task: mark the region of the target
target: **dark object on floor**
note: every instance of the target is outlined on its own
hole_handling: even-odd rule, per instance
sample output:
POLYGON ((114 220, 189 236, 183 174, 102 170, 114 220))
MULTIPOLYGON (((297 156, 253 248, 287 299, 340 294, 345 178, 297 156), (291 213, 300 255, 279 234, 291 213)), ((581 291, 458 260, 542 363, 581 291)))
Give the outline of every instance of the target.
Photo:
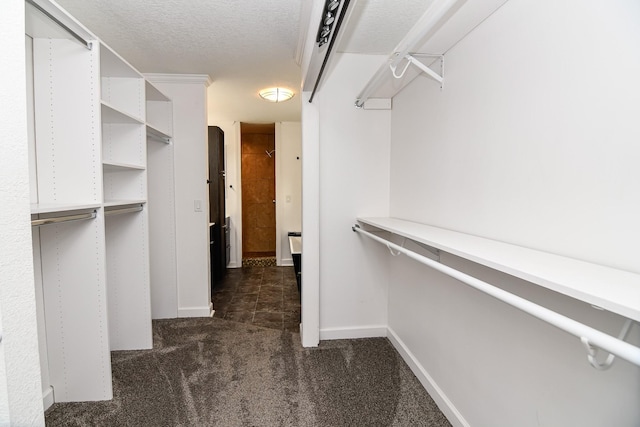
POLYGON ((150 350, 112 352, 114 399, 106 402, 57 403, 46 413, 46 425, 51 426, 232 426, 446 426, 450 425, 389 342, 383 338, 322 342, 319 348, 301 349, 299 334, 210 318, 154 320, 154 348, 150 350))
POLYGON ((297 285, 299 293, 301 294, 301 267, 302 247, 301 232, 289 232, 288 235, 290 247, 290 252, 291 252, 294 265, 294 269, 296 276, 297 285))

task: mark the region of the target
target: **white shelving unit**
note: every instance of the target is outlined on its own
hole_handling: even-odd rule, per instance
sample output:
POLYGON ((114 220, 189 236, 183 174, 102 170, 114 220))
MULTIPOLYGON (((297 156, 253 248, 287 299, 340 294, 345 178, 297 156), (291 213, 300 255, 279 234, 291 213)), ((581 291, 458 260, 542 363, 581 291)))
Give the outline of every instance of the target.
MULTIPOLYGON (((26 4, 26 48, 30 61, 27 70, 30 91, 28 96, 30 132, 29 137, 31 182, 32 219, 46 217, 65 217, 79 213, 96 211, 95 218, 33 227, 33 244, 44 404, 48 406, 55 401, 103 400, 112 398, 112 392, 106 283, 104 218, 101 211, 102 193, 100 110, 97 94, 99 83, 99 58, 97 50, 90 50, 31 5, 26 4)), ((59 18, 88 41, 95 40, 84 28, 62 13, 58 13, 59 18)), ((48 3, 48 11, 55 13, 48 3)))
POLYGON ((147 199, 145 101, 145 82, 143 76, 104 44, 100 44, 100 63, 103 172, 107 271, 109 319, 111 350, 148 349, 152 347, 149 257, 149 234, 148 213, 146 209, 132 212, 130 206, 145 206, 147 199))
POLYGON ((147 135, 147 161, 149 220, 150 234, 151 296, 153 318, 168 318, 177 316, 177 276, 174 171, 174 147, 172 123, 173 107, 171 100, 148 81, 146 85, 147 135))
POLYGON ((640 275, 625 271, 560 256, 515 245, 395 218, 357 218, 361 224, 392 233, 449 253, 525 280, 529 282, 599 307, 636 321, 640 321, 640 275))
MULTIPOLYGON (((53 402, 107 400, 112 398, 110 351, 152 348, 149 225, 151 216, 157 234, 173 238, 173 247, 159 249, 173 255, 173 267, 175 271, 175 230, 173 200, 172 104, 170 100, 146 81, 143 76, 57 5, 47 0, 29 0, 26 4, 26 35, 30 177, 34 261, 44 407, 49 407, 53 402), (150 214, 147 196, 147 145, 153 148, 151 161, 154 181, 153 203, 155 215, 150 214)), ((168 257, 158 257, 156 278, 161 281, 168 270, 162 264, 168 257)))

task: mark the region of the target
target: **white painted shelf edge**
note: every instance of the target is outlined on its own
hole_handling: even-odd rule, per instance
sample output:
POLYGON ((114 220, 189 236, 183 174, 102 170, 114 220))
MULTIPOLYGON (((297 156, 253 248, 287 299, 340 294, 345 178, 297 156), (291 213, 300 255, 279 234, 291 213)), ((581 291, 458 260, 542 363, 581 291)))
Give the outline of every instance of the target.
POLYGON ((165 95, 150 82, 145 79, 146 97, 146 101, 152 101, 171 102, 171 99, 165 95))
POLYGON ((102 206, 107 207, 123 207, 133 205, 137 205, 146 204, 147 202, 146 200, 142 199, 138 199, 136 200, 105 200, 102 206))
POLYGON ((147 131, 147 135, 155 140, 157 140, 166 143, 170 143, 171 139, 171 135, 168 134, 147 123, 146 127, 147 131))
POLYGON ((636 321, 640 321, 640 274, 621 270, 493 240, 391 217, 357 217, 359 222, 427 245, 505 273, 568 296, 605 309, 636 321))
POLYGON ((42 203, 38 204, 31 204, 31 214, 39 214, 50 213, 63 212, 76 211, 96 209, 102 206, 100 203, 76 204, 50 203, 42 203))
POLYGON ((120 123, 124 124, 128 123, 135 124, 143 124, 146 122, 142 119, 134 116, 124 112, 115 107, 107 102, 103 100, 101 101, 102 111, 102 121, 105 123, 120 123))
POLYGON ((146 168, 144 165, 140 165, 124 163, 119 162, 103 161, 103 166, 105 170, 110 170, 114 171, 121 170, 127 170, 131 169, 136 170, 145 170, 146 168))

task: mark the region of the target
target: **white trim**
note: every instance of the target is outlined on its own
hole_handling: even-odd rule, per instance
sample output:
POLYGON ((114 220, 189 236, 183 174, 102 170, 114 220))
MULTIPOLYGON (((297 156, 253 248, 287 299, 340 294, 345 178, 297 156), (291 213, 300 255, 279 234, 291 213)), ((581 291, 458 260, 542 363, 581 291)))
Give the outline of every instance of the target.
POLYGON ((319 227, 320 197, 320 158, 319 145, 320 135, 319 112, 317 106, 308 102, 311 92, 304 92, 300 95, 303 100, 301 124, 302 122, 302 233, 305 237, 302 241, 302 251, 304 255, 301 268, 304 281, 301 298, 302 323, 306 326, 301 331, 303 347, 315 347, 319 344, 320 316, 320 231, 319 227))
MULTIPOLYGON (((235 157, 235 167, 236 179, 234 185, 236 186, 235 190, 236 194, 236 209, 237 217, 231 220, 235 230, 235 244, 236 260, 235 262, 236 268, 241 268, 243 263, 243 248, 242 243, 243 239, 242 216, 242 163, 241 126, 241 122, 238 121, 233 124, 234 130, 234 140, 229 142, 234 144, 236 156, 235 157)), ((229 182, 227 179, 227 186, 229 186, 229 182)))
POLYGON ((389 340, 407 364, 442 412, 454 427, 470 427, 470 425, 464 418, 451 401, 433 379, 422 365, 391 327, 387 327, 387 336, 389 340))
POLYGON ((307 38, 309 31, 310 18, 312 11, 312 7, 313 2, 309 1, 304 1, 300 7, 299 30, 298 41, 296 49, 294 58, 297 65, 301 66, 303 59, 307 42, 307 38))
POLYGON ((48 386, 46 390, 43 393, 43 398, 42 396, 44 410, 46 411, 48 408, 52 406, 55 400, 54 397, 54 391, 52 386, 48 386))
POLYGON ((292 258, 288 258, 284 259, 281 259, 280 262, 279 266, 292 266, 294 265, 293 260, 292 258))
POLYGON ((148 80, 153 83, 170 83, 177 84, 175 83, 188 84, 204 84, 206 88, 211 85, 213 81, 209 75, 203 74, 174 74, 152 73, 143 73, 144 77, 148 80))
POLYGON ((279 183, 282 177, 282 159, 280 155, 283 152, 282 147, 282 122, 276 122, 274 125, 274 138, 275 158, 275 227, 275 236, 274 236, 276 247, 276 266, 282 266, 282 239, 281 232, 283 209, 282 200, 279 200, 279 183))
POLYGON ((388 329, 386 325, 368 325, 370 326, 354 327, 344 327, 320 329, 320 340, 349 339, 369 338, 378 337, 386 337, 388 329))
POLYGON ((178 309, 178 318, 199 317, 211 317, 214 312, 213 307, 213 303, 211 302, 208 307, 183 307, 178 309))
POLYGON ((240 268, 243 266, 237 264, 236 262, 229 262, 228 266, 227 264, 227 269, 231 269, 240 268))

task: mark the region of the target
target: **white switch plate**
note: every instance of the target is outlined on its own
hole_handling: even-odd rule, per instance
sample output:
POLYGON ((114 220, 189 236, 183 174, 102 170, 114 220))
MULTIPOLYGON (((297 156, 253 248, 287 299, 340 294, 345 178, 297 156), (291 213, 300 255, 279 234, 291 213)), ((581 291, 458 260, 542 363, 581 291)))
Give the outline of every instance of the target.
POLYGON ((200 200, 194 200, 194 211, 197 212, 202 212, 202 201, 200 200))
POLYGON ((291 202, 291 197, 292 196, 288 195, 286 197, 286 202, 289 203, 291 202))

